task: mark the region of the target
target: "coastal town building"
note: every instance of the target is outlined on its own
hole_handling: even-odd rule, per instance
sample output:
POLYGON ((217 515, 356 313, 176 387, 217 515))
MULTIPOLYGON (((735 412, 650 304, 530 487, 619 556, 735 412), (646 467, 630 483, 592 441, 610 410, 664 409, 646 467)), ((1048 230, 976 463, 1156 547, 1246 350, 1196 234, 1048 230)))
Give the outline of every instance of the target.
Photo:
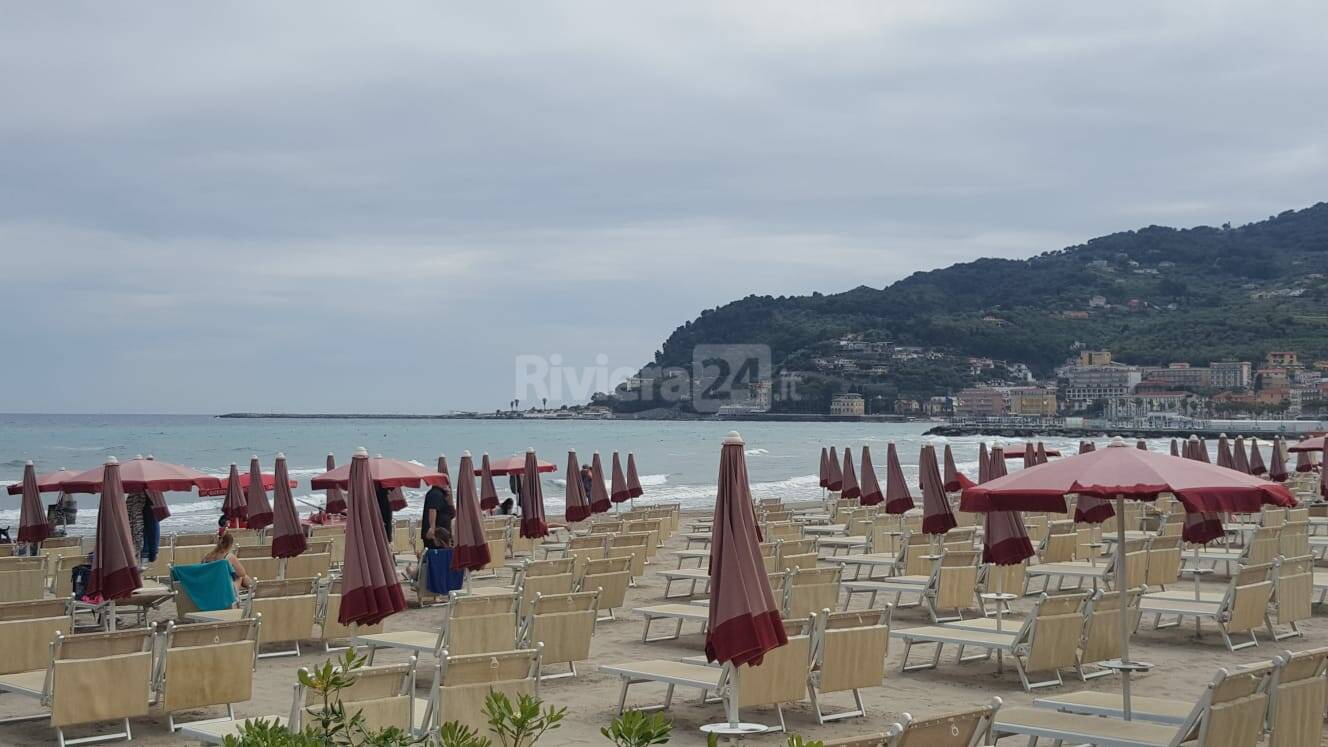
POLYGON ((836 416, 861 416, 865 414, 865 402, 863 396, 857 393, 834 394, 830 403, 830 414, 836 416))
POLYGON ((1247 361, 1216 361, 1209 364, 1209 372, 1210 386, 1215 389, 1224 390, 1239 390, 1250 389, 1252 382, 1252 364, 1247 361))
POLYGON ((971 387, 960 391, 957 395, 955 403, 955 414, 960 417, 977 418, 995 418, 1010 415, 1008 393, 1001 389, 993 387, 971 387))
POLYGON ((1266 354, 1266 362, 1268 367, 1292 368, 1298 366, 1298 354, 1293 351, 1271 351, 1266 354))
POLYGON ((1085 351, 1080 353, 1078 364, 1062 367, 1058 372, 1064 399, 1071 411, 1085 410, 1099 403, 1109 403, 1114 400, 1129 396, 1142 379, 1139 367, 1112 362, 1110 353, 1105 351, 1085 351))
POLYGON ((1205 367, 1192 367, 1189 363, 1177 362, 1164 367, 1146 367, 1141 369, 1142 381, 1162 382, 1172 387, 1195 389, 1208 389, 1211 385, 1211 370, 1205 367))
POLYGON ((1038 387, 1017 387, 1009 389, 1009 403, 1008 408, 1011 415, 1027 417, 1054 417, 1058 411, 1057 395, 1055 390, 1038 387))

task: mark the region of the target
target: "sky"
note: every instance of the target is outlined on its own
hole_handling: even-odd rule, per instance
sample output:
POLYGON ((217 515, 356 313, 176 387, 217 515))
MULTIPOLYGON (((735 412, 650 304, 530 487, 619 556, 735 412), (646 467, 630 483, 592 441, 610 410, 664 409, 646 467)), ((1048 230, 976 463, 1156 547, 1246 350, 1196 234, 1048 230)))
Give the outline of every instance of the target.
MULTIPOLYGON (((1311 2, 867 2, 313 2, 0 2, 0 274, 1 412, 434 412, 505 407, 514 396, 531 402, 530 360, 555 361, 582 382, 645 364, 672 330, 707 309, 752 293, 778 295, 884 286, 914 272, 985 256, 1024 257, 1136 226, 1244 223, 1328 199, 1327 4, 1311 2)), ((540 377, 552 393, 564 373, 540 377)))

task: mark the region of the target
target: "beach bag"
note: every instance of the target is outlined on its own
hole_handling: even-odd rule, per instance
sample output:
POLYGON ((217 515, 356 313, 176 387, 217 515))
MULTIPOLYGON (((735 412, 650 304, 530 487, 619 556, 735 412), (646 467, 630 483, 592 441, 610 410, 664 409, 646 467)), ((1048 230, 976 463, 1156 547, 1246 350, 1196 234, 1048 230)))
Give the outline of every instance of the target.
POLYGON ((73 595, 77 598, 83 598, 85 594, 90 578, 92 568, 90 564, 82 564, 74 567, 71 571, 71 586, 73 595))

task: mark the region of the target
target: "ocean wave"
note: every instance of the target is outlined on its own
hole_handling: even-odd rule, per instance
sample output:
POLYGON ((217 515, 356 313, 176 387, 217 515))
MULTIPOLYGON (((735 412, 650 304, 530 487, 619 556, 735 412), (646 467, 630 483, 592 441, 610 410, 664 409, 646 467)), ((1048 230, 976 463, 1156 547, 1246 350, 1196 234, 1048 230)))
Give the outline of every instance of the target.
POLYGON ((749 456, 755 456, 768 455, 769 451, 763 448, 755 448, 753 449, 749 449, 745 451, 745 454, 749 456))
POLYGON ((639 481, 642 486, 654 486, 666 484, 668 476, 667 474, 651 474, 647 475, 639 476, 639 481))

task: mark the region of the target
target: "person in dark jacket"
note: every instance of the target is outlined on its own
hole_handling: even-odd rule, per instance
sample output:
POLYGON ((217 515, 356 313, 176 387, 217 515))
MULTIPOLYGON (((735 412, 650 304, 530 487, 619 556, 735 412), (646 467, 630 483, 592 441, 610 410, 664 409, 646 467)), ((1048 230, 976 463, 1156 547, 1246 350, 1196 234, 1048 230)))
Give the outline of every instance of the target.
POLYGON ((450 544, 442 544, 441 540, 445 533, 450 538, 452 522, 455 516, 455 510, 451 502, 449 492, 446 486, 432 486, 425 495, 423 513, 421 524, 421 538, 427 548, 441 548, 450 546, 450 544))
POLYGON ((376 486, 376 495, 380 514, 383 522, 387 540, 390 548, 393 538, 393 512, 390 503, 390 490, 381 486, 376 486))

